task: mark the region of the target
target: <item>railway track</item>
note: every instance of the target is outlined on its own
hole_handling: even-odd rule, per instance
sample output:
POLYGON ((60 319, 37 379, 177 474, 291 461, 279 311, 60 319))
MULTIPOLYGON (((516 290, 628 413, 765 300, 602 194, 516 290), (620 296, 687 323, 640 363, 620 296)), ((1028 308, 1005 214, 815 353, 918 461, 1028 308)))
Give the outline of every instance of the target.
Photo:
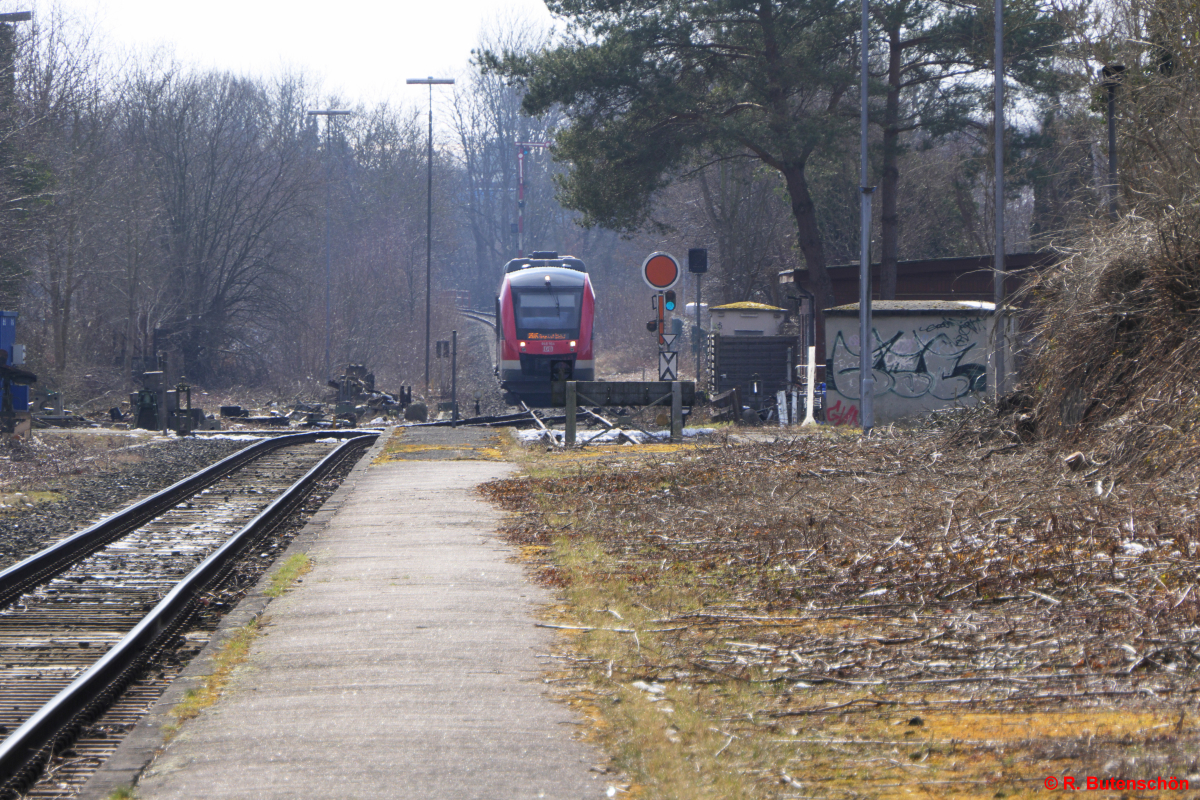
POLYGON ((167 674, 142 674, 148 659, 178 641, 186 623, 214 603, 219 587, 243 554, 296 510, 319 480, 342 463, 361 454, 378 434, 320 432, 278 437, 261 441, 0 573, 0 737, 0 796, 11 797, 34 786, 27 797, 62 796, 62 786, 80 785, 165 687, 167 674), (56 751, 55 775, 33 786, 43 766, 56 751))
POLYGON ((458 313, 469 319, 486 325, 495 330, 496 326, 496 318, 494 313, 461 308, 458 313))

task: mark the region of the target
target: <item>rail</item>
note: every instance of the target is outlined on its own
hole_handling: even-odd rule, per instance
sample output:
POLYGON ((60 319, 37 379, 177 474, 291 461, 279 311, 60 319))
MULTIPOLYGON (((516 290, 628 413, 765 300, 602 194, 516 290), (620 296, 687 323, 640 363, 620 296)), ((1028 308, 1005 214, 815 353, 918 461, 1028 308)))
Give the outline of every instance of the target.
POLYGON ((486 312, 460 308, 459 313, 471 320, 484 324, 490 327, 494 330, 497 324, 495 314, 491 312, 486 312))
POLYGON ((29 588, 56 575, 80 559, 140 526, 160 513, 238 469, 266 452, 293 444, 314 441, 319 438, 347 438, 348 433, 361 435, 362 431, 319 431, 275 437, 257 442, 88 528, 40 551, 0 573, 0 607, 9 604, 29 588))
POLYGON ((59 740, 96 712, 131 679, 148 654, 194 613, 199 594, 223 578, 236 556, 298 506, 316 482, 344 458, 375 441, 379 432, 332 432, 323 431, 265 440, 245 449, 0 573, 11 593, 12 587, 46 580, 84 557, 178 504, 182 500, 269 451, 322 438, 349 438, 328 454, 176 584, 141 621, 100 658, 24 722, 0 744, 0 786, 10 794, 26 781, 59 740))
MULTIPOLYGON (((400 427, 422 428, 427 427, 518 427, 523 425, 564 424, 568 417, 564 414, 548 415, 544 414, 538 415, 531 408, 520 412, 500 415, 487 415, 460 419, 456 421, 448 420, 439 420, 428 422, 409 423, 400 427)), ((577 422, 594 422, 608 430, 616 426, 613 422, 586 408, 578 408, 577 413, 577 422)))

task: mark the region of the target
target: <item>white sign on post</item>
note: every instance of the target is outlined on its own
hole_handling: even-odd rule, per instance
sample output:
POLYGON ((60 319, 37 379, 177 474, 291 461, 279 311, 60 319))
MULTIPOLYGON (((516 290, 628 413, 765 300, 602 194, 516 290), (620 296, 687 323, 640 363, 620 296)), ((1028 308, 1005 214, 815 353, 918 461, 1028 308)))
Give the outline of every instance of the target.
POLYGON ((678 354, 673 352, 668 352, 664 351, 659 353, 659 368, 661 381, 673 381, 678 380, 678 354))
POLYGON ((667 349, 672 349, 675 340, 678 334, 671 334, 663 333, 662 336, 663 342, 663 346, 667 349))

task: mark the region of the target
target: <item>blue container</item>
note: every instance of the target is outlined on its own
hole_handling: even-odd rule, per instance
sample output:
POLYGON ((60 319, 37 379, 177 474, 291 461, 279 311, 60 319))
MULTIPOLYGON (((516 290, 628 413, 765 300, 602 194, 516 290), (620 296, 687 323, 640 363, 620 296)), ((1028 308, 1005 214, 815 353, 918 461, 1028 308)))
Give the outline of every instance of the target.
MULTIPOLYGON (((17 312, 0 311, 0 350, 4 350, 8 354, 7 363, 11 365, 13 361, 13 352, 16 335, 16 321, 18 316, 17 312)), ((15 411, 29 411, 29 387, 22 385, 11 385, 13 407, 15 411)))
POLYGON ((8 355, 8 363, 12 364, 13 347, 15 343, 16 333, 16 326, 17 312, 4 311, 0 311, 0 350, 6 351, 8 355))

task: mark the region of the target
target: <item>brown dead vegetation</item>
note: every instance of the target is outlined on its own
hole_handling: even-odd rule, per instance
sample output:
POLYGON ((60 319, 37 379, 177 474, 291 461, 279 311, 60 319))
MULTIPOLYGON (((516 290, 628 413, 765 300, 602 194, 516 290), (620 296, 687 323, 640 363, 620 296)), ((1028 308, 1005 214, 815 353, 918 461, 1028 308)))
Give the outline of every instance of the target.
POLYGON ((1192 205, 1156 213, 1153 220, 1132 216, 1088 240, 1082 250, 1029 287, 1040 304, 1034 339, 1032 390, 1039 433, 1066 442, 1092 443, 1123 474, 1147 476, 1194 467, 1200 457, 1200 374, 1196 369, 1200 356, 1200 209, 1192 205))
MULTIPOLYGON (((932 796, 1013 796, 1035 791, 1045 775, 1185 776, 1198 770, 1192 712, 1200 654, 1200 530, 1198 490, 1179 473, 1151 482, 1115 481, 1087 454, 1068 465, 1054 446, 1021 444, 955 445, 963 432, 907 431, 855 438, 811 434, 767 443, 684 450, 617 461, 567 462, 559 474, 495 482, 487 491, 508 508, 525 512, 508 529, 515 543, 546 546, 544 575, 568 594, 589 584, 590 595, 575 595, 570 620, 585 631, 575 646, 589 692, 620 697, 632 681, 659 682, 669 702, 695 705, 724 744, 719 761, 707 744, 692 752, 677 722, 662 734, 697 773, 734 770, 747 778, 753 796, 890 796, 921 787, 932 796), (591 641, 616 629, 622 644, 614 651, 591 641), (591 548, 595 556, 572 560, 570 553, 591 548)), ((644 787, 646 796, 705 796, 704 784, 674 791, 629 753, 617 763, 644 787)))
POLYGON ((122 432, 110 434, 51 430, 36 432, 30 439, 6 438, 0 445, 0 488, 7 491, 56 489, 77 476, 95 475, 145 461, 147 448, 155 446, 150 435, 122 432))
POLYGON ((868 438, 817 430, 767 443, 740 443, 606 459, 539 454, 534 476, 491 484, 490 493, 510 509, 523 511, 507 531, 512 540, 538 550, 543 578, 568 600, 559 624, 573 632, 565 664, 583 709, 604 723, 598 730, 636 797, 1009 797, 1041 794, 1044 779, 1119 780, 1114 797, 1162 796, 1123 782, 1160 778, 1200 785, 1200 727, 1195 723, 1200 661, 1200 369, 1200 206, 1159 203, 1094 232, 1065 263, 1031 281, 1033 350, 1024 357, 1028 386, 994 404, 939 418, 936 428, 875 430, 868 438))

